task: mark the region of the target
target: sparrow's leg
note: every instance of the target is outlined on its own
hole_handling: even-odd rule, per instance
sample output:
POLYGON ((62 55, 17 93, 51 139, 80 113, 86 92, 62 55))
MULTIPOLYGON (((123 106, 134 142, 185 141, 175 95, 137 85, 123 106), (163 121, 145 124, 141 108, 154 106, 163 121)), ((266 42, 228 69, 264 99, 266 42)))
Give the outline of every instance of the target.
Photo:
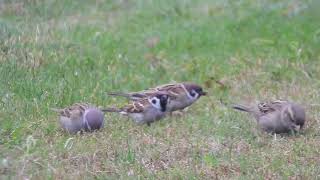
POLYGON ((182 117, 184 113, 182 110, 178 110, 176 111, 170 112, 170 116, 182 117))
POLYGON ((173 115, 180 117, 181 117, 185 114, 186 114, 189 108, 187 107, 184 108, 173 112, 175 113, 173 115))
POLYGON ((292 128, 295 132, 299 132, 301 128, 300 125, 293 125, 293 128, 292 128))

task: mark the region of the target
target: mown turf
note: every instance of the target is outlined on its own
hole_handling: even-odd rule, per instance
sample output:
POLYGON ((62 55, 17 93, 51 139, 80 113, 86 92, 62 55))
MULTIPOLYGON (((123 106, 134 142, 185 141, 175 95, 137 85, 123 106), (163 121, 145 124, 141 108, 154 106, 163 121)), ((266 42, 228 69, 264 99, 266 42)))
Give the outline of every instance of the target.
POLYGON ((11 1, 1 0, 0 5, 0 178, 63 179, 121 178, 188 179, 216 178, 229 179, 320 179, 320 142, 319 138, 320 122, 320 80, 320 4, 315 0, 274 1, 258 0, 231 1, 217 0, 183 1, 161 0, 114 1, 110 0, 41 0, 11 1), (88 102, 101 106, 123 105, 127 101, 106 96, 107 91, 135 91, 165 83, 191 81, 203 85, 210 95, 201 99, 180 116, 172 116, 148 126, 139 126, 127 119, 114 114, 106 114, 106 125, 103 130, 91 134, 69 135, 60 131, 56 113, 50 111, 49 107, 64 107, 76 102, 88 102), (253 102, 276 98, 290 99, 301 103, 307 108, 308 118, 306 126, 300 134, 288 136, 273 136, 260 132, 251 118, 227 107, 230 102, 253 102))

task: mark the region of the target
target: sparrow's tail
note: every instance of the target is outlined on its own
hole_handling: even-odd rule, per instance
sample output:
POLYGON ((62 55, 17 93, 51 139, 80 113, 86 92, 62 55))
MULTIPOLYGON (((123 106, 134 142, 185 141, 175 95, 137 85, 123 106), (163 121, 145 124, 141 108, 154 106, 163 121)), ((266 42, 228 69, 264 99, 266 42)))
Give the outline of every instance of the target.
POLYGON ((250 108, 244 105, 236 104, 231 105, 232 108, 240 111, 251 112, 250 108))
POLYGON ((51 110, 58 113, 62 113, 63 111, 63 109, 55 108, 50 108, 50 110, 51 110))
POLYGON ((107 95, 114 96, 119 96, 123 97, 130 98, 130 94, 129 93, 117 92, 108 92, 107 95))
POLYGON ((137 100, 143 98, 144 98, 147 96, 141 93, 131 93, 115 92, 110 92, 106 94, 112 96, 117 96, 124 97, 131 100, 137 100))
POLYGON ((105 108, 101 109, 101 111, 106 112, 119 112, 123 111, 119 108, 116 108, 112 107, 110 108, 105 108))

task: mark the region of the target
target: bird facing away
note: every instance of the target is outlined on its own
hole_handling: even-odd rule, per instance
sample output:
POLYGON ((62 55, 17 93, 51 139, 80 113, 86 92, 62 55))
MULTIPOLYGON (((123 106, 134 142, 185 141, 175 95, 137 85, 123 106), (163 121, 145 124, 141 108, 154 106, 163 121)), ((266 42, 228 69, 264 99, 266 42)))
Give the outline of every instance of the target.
POLYGON ((276 101, 260 103, 257 105, 252 106, 236 105, 231 106, 237 110, 244 111, 250 113, 256 120, 261 129, 269 133, 285 133, 294 132, 298 131, 303 128, 304 124, 306 120, 306 116, 305 109, 300 105, 293 102, 278 100, 276 101))
POLYGON ((153 122, 161 119, 165 117, 166 112, 167 108, 167 103, 171 101, 168 94, 164 92, 157 92, 150 96, 133 101, 129 104, 121 108, 107 108, 102 110, 102 111, 107 112, 115 112, 128 116, 136 122, 136 123, 141 124, 147 123, 149 125, 153 122))
POLYGON ((75 133, 82 130, 89 132, 102 128, 104 125, 104 115, 102 111, 95 107, 89 104, 85 103, 76 103, 68 107, 61 109, 51 109, 60 114, 60 119, 59 117, 61 127, 66 131, 70 133, 75 133))
POLYGON ((170 112, 178 110, 182 110, 187 107, 191 105, 196 101, 202 96, 205 96, 207 93, 203 91, 202 87, 201 86, 194 83, 192 83, 184 82, 186 83, 168 84, 158 86, 154 88, 150 88, 146 90, 138 92, 125 93, 119 92, 114 92, 108 93, 108 95, 115 96, 122 96, 134 101, 151 96, 158 92, 167 92, 170 98, 170 102, 167 105, 167 111, 170 112))

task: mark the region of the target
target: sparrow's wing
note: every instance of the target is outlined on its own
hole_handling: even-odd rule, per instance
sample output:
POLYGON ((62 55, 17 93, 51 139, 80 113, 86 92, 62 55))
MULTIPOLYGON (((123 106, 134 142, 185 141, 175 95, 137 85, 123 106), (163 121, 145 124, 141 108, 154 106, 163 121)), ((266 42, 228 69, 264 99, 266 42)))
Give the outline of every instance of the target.
POLYGON ((183 96, 185 95, 185 91, 183 87, 182 88, 182 84, 166 84, 168 85, 164 85, 157 88, 158 91, 166 92, 170 97, 172 100, 177 99, 180 97, 178 96, 183 96))
POLYGON ((92 107, 92 105, 87 103, 76 103, 72 105, 71 108, 79 109, 84 110, 90 107, 92 107))
POLYGON ((288 104, 288 102, 287 101, 277 100, 276 101, 264 102, 258 104, 258 106, 259 110, 263 113, 269 113, 274 111, 281 110, 284 106, 288 104))
POLYGON ((274 111, 276 110, 273 106, 272 107, 270 103, 262 102, 264 103, 259 103, 258 106, 259 111, 264 114, 266 114, 274 111))
POLYGON ((281 100, 277 100, 275 101, 270 102, 270 106, 275 109, 281 109, 290 103, 287 101, 281 100))
POLYGON ((128 113, 140 113, 144 112, 146 107, 150 106, 150 104, 148 100, 146 99, 141 99, 138 101, 134 101, 130 104, 124 107, 123 110, 128 113))
POLYGON ((50 108, 54 111, 57 112, 62 116, 66 117, 70 117, 72 111, 76 111, 77 110, 81 112, 82 115, 86 109, 90 107, 90 105, 86 103, 76 103, 68 107, 62 109, 50 108))
POLYGON ((160 91, 166 90, 172 87, 175 87, 180 85, 178 84, 162 84, 164 85, 160 85, 156 87, 150 89, 154 89, 160 91))

